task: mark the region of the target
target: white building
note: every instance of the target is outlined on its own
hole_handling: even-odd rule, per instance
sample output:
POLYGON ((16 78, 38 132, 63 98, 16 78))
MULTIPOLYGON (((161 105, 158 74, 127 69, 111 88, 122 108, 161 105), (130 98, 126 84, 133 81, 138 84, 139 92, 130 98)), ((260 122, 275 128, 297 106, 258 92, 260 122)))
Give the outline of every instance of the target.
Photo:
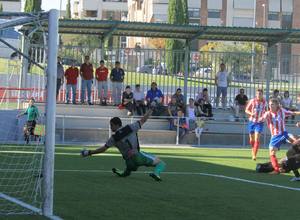
POLYGON ((19 12, 23 9, 22 8, 21 0, 8 0, 6 1, 0 0, 0 4, 2 4, 3 10, 3 11, 10 12, 19 12))
POLYGON ((128 10, 127 4, 127 0, 75 0, 73 6, 72 18, 78 18, 82 19, 84 18, 88 19, 119 20, 125 20, 128 10))

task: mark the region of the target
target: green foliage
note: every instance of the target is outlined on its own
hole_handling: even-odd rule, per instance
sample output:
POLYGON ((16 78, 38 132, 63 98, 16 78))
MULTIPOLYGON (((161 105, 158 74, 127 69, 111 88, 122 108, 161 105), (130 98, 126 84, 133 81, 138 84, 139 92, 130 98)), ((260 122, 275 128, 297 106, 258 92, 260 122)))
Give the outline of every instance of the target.
MULTIPOLYGON (((205 66, 203 67, 211 66, 215 69, 218 69, 221 62, 224 62, 229 70, 235 73, 250 73, 252 68, 251 63, 248 59, 251 59, 252 49, 252 42, 241 42, 243 43, 237 42, 209 42, 200 49, 200 52, 211 52, 212 55, 215 52, 222 52, 222 57, 216 61, 213 56, 206 56, 206 59, 200 59, 200 66, 205 66)), ((261 59, 263 51, 263 44, 254 43, 254 65, 255 73, 261 73, 262 63, 261 59)))
POLYGON ((66 7, 66 17, 67 19, 71 19, 71 5, 70 0, 68 0, 66 7))
POLYGON ((41 10, 41 0, 26 0, 25 5, 24 11, 29 13, 34 12, 40 12, 41 10))
MULTIPOLYGON (((167 39, 166 42, 166 50, 167 48, 166 61, 168 70, 171 74, 175 74, 178 72, 183 71, 184 55, 179 51, 183 50, 184 46, 183 42, 179 40, 167 39)), ((168 6, 168 23, 173 24, 188 24, 188 5, 187 0, 170 0, 168 6)))
POLYGON ((0 12, 3 12, 3 5, 4 4, 0 3, 0 12))
POLYGON ((98 36, 90 35, 62 35, 62 42, 63 46, 60 51, 60 56, 65 57, 72 58, 78 60, 78 61, 82 61, 84 56, 87 55, 91 55, 95 49, 96 48, 100 48, 100 39, 98 36), (76 54, 74 51, 73 46, 78 46, 78 49, 76 49, 76 54))

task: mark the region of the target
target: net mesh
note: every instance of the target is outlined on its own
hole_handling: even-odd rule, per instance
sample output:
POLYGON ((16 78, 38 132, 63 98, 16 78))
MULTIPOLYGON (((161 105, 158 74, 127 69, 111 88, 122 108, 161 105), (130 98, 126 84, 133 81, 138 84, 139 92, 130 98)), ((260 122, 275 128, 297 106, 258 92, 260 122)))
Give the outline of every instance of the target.
POLYGON ((41 208, 42 202, 41 188, 42 172, 42 166, 44 146, 44 117, 42 116, 38 119, 35 131, 31 134, 26 134, 24 139, 24 127, 26 124, 26 115, 16 119, 16 117, 19 111, 15 110, 0 110, 1 118, 5 119, 0 121, 0 215, 17 214, 30 214, 33 212, 29 207, 25 208, 23 203, 31 207, 41 208))

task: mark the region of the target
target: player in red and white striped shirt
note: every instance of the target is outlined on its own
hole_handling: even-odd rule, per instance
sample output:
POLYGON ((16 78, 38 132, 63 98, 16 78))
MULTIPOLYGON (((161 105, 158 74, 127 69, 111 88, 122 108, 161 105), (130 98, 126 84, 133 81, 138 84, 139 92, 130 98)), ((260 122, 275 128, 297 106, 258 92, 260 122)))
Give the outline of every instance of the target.
POLYGON ((260 142, 259 144, 260 136, 260 135, 263 131, 264 123, 258 119, 262 117, 265 112, 266 106, 266 102, 264 98, 263 97, 263 90, 261 89, 257 89, 256 93, 256 97, 250 100, 247 105, 245 109, 246 114, 248 114, 249 118, 248 128, 249 134, 249 142, 252 148, 252 159, 256 161, 256 156, 259 148, 260 142))
POLYGON ((269 106, 270 110, 264 113, 264 115, 258 120, 264 120, 266 121, 271 133, 271 137, 269 145, 270 160, 274 169, 273 173, 278 174, 279 174, 279 165, 276 157, 276 153, 280 148, 281 145, 287 142, 292 143, 296 141, 296 140, 295 136, 287 132, 285 126, 285 118, 292 115, 300 115, 300 112, 296 112, 288 111, 280 107, 280 104, 278 99, 276 98, 272 98, 269 102, 269 106))

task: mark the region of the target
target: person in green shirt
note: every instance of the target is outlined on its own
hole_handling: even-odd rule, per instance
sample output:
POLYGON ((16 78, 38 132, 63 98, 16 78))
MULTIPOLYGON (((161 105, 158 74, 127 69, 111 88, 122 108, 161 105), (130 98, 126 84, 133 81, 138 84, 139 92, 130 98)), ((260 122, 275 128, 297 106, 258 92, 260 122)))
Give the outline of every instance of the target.
POLYGON ((159 158, 151 154, 141 151, 140 150, 139 142, 137 133, 140 128, 147 120, 152 113, 152 109, 150 109, 140 120, 126 126, 122 126, 122 122, 120 118, 115 117, 110 120, 111 129, 114 133, 108 140, 104 146, 100 147, 95 150, 88 150, 86 149, 81 151, 81 156, 86 157, 105 152, 109 148, 113 146, 117 147, 126 163, 126 167, 124 171, 120 171, 115 168, 112 169, 113 173, 120 177, 125 177, 130 175, 132 171, 136 171, 140 166, 154 167, 154 172, 148 175, 157 181, 161 181, 160 174, 165 168, 166 164, 159 158))
POLYGON ((31 98, 29 101, 29 105, 25 112, 20 113, 17 117, 17 118, 24 115, 27 115, 27 119, 26 123, 24 127, 24 139, 28 145, 29 142, 29 139, 30 135, 34 135, 34 131, 36 124, 36 120, 38 119, 39 115, 38 108, 34 105, 35 101, 34 98, 31 98))

